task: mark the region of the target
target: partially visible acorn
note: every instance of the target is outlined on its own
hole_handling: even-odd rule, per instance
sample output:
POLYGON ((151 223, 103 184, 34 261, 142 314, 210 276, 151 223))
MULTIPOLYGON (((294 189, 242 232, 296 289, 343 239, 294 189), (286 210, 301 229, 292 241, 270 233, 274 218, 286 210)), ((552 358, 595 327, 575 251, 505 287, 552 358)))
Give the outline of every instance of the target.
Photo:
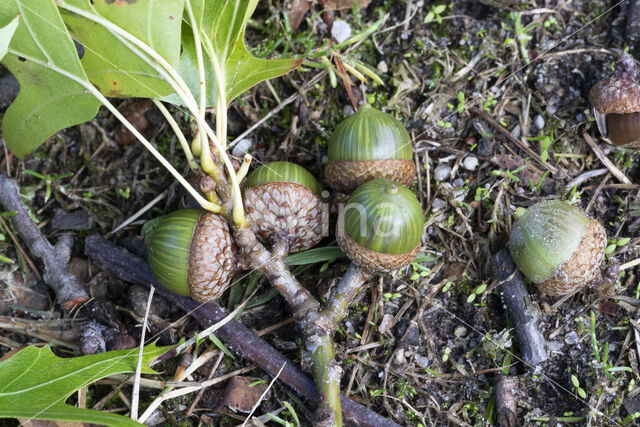
POLYGON ((406 187, 396 182, 385 179, 376 179, 360 185, 352 194, 344 207, 340 212, 336 232, 337 242, 353 263, 367 271, 380 271, 389 272, 406 266, 416 257, 419 251, 424 223, 422 208, 415 195, 406 187))
POLYGON ((403 124, 390 115, 375 109, 368 105, 362 105, 358 112, 347 118, 337 126, 333 135, 329 142, 328 155, 328 161, 325 171, 325 178, 327 183, 332 189, 345 193, 349 193, 363 183, 376 178, 386 178, 407 185, 412 183, 416 175, 416 170, 413 158, 413 148, 410 137, 403 124))
POLYGON ((236 246, 233 240, 227 223, 220 215, 197 209, 184 209, 173 212, 161 219, 154 229, 145 236, 145 244, 148 250, 148 261, 154 276, 163 286, 178 294, 191 297, 198 302, 205 302, 218 299, 229 286, 231 278, 238 269, 238 259, 236 246))
POLYGON ((553 296, 565 295, 584 287, 596 277, 604 257, 607 241, 606 232, 602 224, 595 219, 589 217, 579 208, 560 201, 544 201, 533 205, 518 217, 513 225, 509 242, 509 248, 514 261, 522 273, 537 285, 538 289, 543 293, 553 296))
POLYGON ((594 108, 594 113, 599 130, 603 137, 607 138, 612 144, 621 146, 636 147, 640 146, 640 76, 634 59, 628 55, 623 55, 615 65, 615 70, 613 74, 597 83, 590 91, 589 98, 594 108))
POLYGON ((320 196, 322 188, 316 179, 304 168, 296 164, 288 162, 273 162, 261 166, 251 173, 245 181, 243 197, 247 219, 253 231, 261 238, 271 244, 278 242, 287 242, 289 252, 298 252, 314 246, 328 233, 328 211, 320 196))

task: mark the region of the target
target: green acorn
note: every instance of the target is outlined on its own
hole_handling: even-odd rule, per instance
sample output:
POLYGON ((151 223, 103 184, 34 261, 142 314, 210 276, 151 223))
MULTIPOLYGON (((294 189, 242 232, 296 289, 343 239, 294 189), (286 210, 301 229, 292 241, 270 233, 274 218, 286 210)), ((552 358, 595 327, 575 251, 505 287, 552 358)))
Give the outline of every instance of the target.
POLYGON ((237 250, 226 221, 218 214, 196 209, 184 209, 173 212, 160 220, 156 227, 146 235, 145 241, 148 251, 148 261, 154 276, 163 286, 180 295, 189 296, 199 303, 218 299, 229 286, 230 280, 238 269, 237 250))
POLYGON ((244 192, 243 196, 247 220, 255 234, 271 244, 282 240, 289 245, 289 252, 298 252, 314 246, 327 234, 328 226, 328 211, 320 196, 322 188, 316 179, 304 168, 296 164, 288 162, 274 162, 261 166, 251 173, 244 184, 244 192))
POLYGON ((408 265, 419 252, 424 222, 422 209, 415 195, 406 187, 396 182, 385 179, 376 179, 360 185, 352 194, 339 215, 336 234, 338 244, 356 265, 368 271, 392 271, 408 265))
POLYGON ((413 158, 413 148, 410 137, 402 123, 390 115, 377 110, 368 105, 362 105, 359 111, 346 119, 338 125, 329 143, 328 154, 328 161, 325 171, 325 178, 328 184, 332 189, 345 193, 349 193, 363 183, 378 178, 386 178, 407 185, 412 183, 416 175, 416 170, 413 158))
POLYGON ((603 261, 607 241, 606 232, 600 221, 587 217, 581 209, 560 201, 545 201, 530 206, 513 224, 509 242, 509 248, 513 259, 521 272, 538 286, 541 292, 552 296, 565 295, 583 287, 595 278, 603 261))
POLYGON ((596 84, 590 92, 589 98, 594 108, 594 115, 600 132, 611 144, 629 147, 640 147, 640 73, 633 58, 628 55, 623 55, 616 64, 614 73, 596 84))

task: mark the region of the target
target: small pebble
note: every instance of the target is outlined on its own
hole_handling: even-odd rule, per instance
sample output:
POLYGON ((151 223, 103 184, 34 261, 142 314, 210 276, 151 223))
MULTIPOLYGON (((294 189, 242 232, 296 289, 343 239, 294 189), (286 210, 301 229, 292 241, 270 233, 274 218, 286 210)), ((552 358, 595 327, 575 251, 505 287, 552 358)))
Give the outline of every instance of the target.
POLYGON ((434 211, 434 212, 442 209, 447 206, 447 203, 443 200, 439 198, 435 198, 433 201, 432 206, 432 211, 434 211))
POLYGON ((253 141, 250 139, 246 138, 241 140, 236 144, 235 144, 232 150, 232 154, 235 156, 242 156, 248 152, 251 148, 253 145, 253 141))
POLYGON ((545 125, 545 121, 543 117, 542 116, 538 114, 534 119, 534 123, 538 130, 540 130, 544 129, 545 125))
POLYGON ((343 115, 345 118, 350 116, 354 114, 355 113, 353 107, 350 105, 345 105, 343 108, 343 115))
POLYGON ((461 338, 467 335, 467 330, 464 326, 460 325, 455 328, 454 333, 455 336, 461 338))
POLYGON ((429 366, 429 361, 427 357, 419 355, 415 355, 415 360, 417 364, 420 368, 425 369, 429 366))
POLYGON ((572 331, 565 335, 565 342, 569 345, 573 345, 577 343, 579 339, 579 338, 578 334, 574 331, 572 331))
POLYGON ((339 43, 346 41, 351 35, 351 29, 348 23, 339 19, 334 21, 332 26, 331 33, 332 37, 339 43))
POLYGON ((454 187, 459 188, 457 187, 462 187, 465 183, 465 181, 461 178, 456 178, 452 183, 454 187))
POLYGON ((388 67, 385 61, 381 61, 377 64, 377 68, 379 72, 383 73, 387 73, 388 71, 388 67))
POLYGON ((469 171, 473 171, 477 168, 478 164, 478 158, 474 156, 467 156, 463 161, 463 167, 469 171))
POLYGON ((452 169, 448 164, 440 164, 435 168, 434 173, 434 177, 436 181, 443 181, 447 179, 448 179, 452 169))

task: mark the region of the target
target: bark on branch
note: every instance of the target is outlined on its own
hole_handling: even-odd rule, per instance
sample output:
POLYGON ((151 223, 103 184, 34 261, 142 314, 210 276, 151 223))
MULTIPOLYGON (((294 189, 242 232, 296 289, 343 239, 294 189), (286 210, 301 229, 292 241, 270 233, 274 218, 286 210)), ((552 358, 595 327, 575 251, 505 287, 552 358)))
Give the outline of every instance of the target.
POLYGON ((499 282, 498 289, 514 327, 522 356, 526 363, 534 367, 547 358, 546 341, 538 327, 540 320, 538 312, 532 303, 531 298, 522 280, 522 276, 515 265, 507 249, 503 249, 494 255, 492 265, 494 278, 499 282))
MULTIPOLYGON (((10 217, 11 222, 21 239, 28 247, 32 255, 41 260, 44 266, 43 280, 55 291, 59 303, 64 310, 69 310, 84 303, 88 300, 88 296, 76 277, 69 269, 66 249, 59 254, 55 247, 51 245, 31 219, 25 209, 18 186, 15 182, 4 175, 0 173, 0 203, 6 211, 13 211, 17 213, 10 217)), ((68 238, 62 238, 59 248, 66 248, 69 243, 68 238)))

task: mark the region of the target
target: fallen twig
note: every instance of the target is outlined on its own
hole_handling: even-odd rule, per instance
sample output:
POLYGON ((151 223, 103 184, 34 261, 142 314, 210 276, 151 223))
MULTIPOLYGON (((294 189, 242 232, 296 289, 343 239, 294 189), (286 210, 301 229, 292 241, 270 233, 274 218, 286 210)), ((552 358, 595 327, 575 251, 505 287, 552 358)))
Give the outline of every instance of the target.
POLYGON ((58 302, 66 311, 83 304, 88 300, 88 296, 76 277, 69 269, 67 262, 57 255, 56 250, 42 234, 27 213, 20 195, 19 188, 15 182, 0 173, 0 204, 8 211, 13 211, 17 213, 10 217, 12 224, 33 255, 41 260, 44 265, 43 281, 55 291, 58 302))
POLYGON ((496 420, 499 427, 515 427, 518 425, 517 412, 517 402, 514 393, 518 387, 518 378, 516 377, 499 374, 496 380, 496 420))
MULTIPOLYGON (((160 285, 153 277, 147 263, 141 258, 99 236, 90 236, 85 241, 85 253, 121 280, 147 287, 154 286, 159 295, 172 301, 183 310, 195 318, 202 327, 209 327, 224 318, 228 313, 216 303, 199 304, 189 298, 176 295, 160 285)), ((227 345, 230 349, 249 361, 256 364, 274 377, 285 362, 287 362, 280 375, 280 379, 306 398, 315 401, 319 398, 312 380, 290 361, 240 322, 232 320, 218 330, 217 334, 227 345)), ((362 426, 396 426, 398 425, 363 406, 343 396, 342 397, 343 416, 362 426)))
POLYGON ((514 326, 522 357, 527 364, 534 367, 543 361, 547 359, 546 341, 538 327, 540 321, 538 313, 533 305, 529 294, 522 280, 522 276, 516 267, 507 249, 503 249, 493 256, 492 265, 494 278, 498 281, 498 288, 510 318, 514 326))

